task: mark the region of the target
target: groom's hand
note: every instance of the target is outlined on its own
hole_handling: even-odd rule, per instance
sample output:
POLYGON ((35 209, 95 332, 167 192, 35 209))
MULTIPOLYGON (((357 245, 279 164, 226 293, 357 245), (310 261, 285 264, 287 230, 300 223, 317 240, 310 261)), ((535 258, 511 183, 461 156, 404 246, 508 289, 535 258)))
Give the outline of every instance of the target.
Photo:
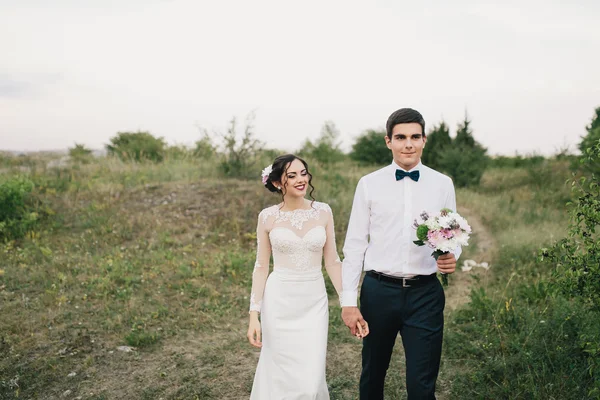
POLYGON ((353 336, 357 336, 357 333, 362 334, 359 330, 359 326, 366 328, 368 333, 368 327, 367 323, 364 319, 358 307, 342 307, 342 318, 345 324, 350 330, 353 336))
POLYGON ((450 274, 455 272, 456 266, 456 259, 453 253, 448 253, 438 257, 437 262, 437 266, 439 271, 446 274, 450 274))

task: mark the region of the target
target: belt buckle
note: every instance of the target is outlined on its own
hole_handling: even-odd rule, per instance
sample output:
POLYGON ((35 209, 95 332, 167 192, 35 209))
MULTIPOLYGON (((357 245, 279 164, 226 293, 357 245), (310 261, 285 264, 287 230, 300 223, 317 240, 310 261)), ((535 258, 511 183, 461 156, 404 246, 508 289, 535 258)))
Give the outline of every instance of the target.
POLYGON ((402 278, 402 287, 407 288, 412 286, 410 285, 408 285, 406 284, 407 278, 402 278))

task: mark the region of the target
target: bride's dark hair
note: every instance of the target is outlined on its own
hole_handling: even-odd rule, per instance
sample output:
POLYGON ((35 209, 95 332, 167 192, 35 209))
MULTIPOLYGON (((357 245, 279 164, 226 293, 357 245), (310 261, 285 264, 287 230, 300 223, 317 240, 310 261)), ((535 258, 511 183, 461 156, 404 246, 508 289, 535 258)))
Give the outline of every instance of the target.
POLYGON ((273 182, 279 182, 283 184, 283 176, 287 173, 290 163, 297 159, 303 164, 309 177, 308 185, 310 186, 311 190, 309 195, 314 203, 315 199, 313 193, 315 189, 312 183, 312 175, 309 171, 308 165, 305 160, 292 154, 286 154, 276 158, 273 162, 272 166, 272 170, 268 176, 265 186, 269 191, 276 193, 280 193, 282 197, 282 201, 285 194, 285 186, 280 189, 274 186, 273 182))

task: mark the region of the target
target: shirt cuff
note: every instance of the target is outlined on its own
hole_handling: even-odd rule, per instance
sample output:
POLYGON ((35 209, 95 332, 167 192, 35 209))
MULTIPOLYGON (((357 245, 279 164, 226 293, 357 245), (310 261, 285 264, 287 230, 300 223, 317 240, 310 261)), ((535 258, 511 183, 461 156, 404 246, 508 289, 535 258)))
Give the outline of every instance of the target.
POLYGON ((356 307, 357 305, 357 300, 358 292, 356 291, 344 290, 340 298, 342 307, 356 307))

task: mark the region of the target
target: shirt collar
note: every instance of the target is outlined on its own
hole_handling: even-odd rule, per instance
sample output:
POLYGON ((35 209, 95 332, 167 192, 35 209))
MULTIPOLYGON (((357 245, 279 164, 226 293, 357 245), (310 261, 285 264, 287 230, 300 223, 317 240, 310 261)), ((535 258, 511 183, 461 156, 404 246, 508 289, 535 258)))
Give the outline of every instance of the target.
POLYGON ((408 170, 408 171, 401 167, 394 161, 392 161, 391 167, 393 167, 395 169, 400 169, 406 172, 410 172, 421 169, 422 165, 421 161, 419 159, 419 163, 414 167, 410 170, 408 170))

